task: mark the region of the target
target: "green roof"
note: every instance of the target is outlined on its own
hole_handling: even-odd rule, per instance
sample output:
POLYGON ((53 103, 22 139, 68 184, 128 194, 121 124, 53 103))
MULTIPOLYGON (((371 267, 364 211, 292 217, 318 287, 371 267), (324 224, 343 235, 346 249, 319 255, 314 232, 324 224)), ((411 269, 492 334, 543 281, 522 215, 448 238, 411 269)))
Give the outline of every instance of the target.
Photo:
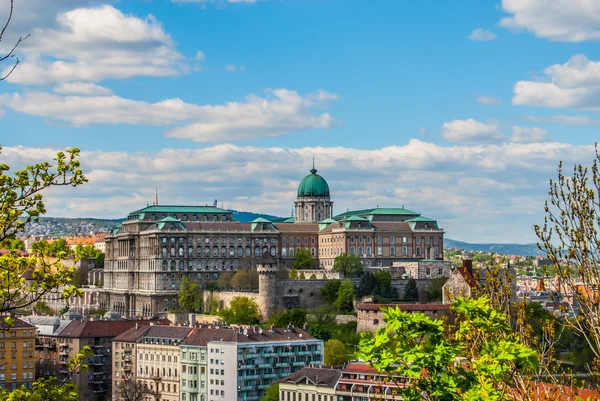
POLYGON ((368 221, 367 219, 354 215, 351 216, 344 219, 342 220, 345 221, 368 221))
POLYGON ((311 174, 307 175, 300 183, 298 187, 297 196, 300 197, 330 197, 330 192, 328 184, 326 180, 321 176, 317 174, 317 170, 313 167, 314 168, 310 170, 311 174))
POLYGON ((322 230, 327 227, 331 224, 333 223, 337 223, 337 221, 331 218, 328 218, 319 222, 319 230, 322 230))
POLYGON ((427 217, 421 216, 416 216, 418 217, 411 218, 406 220, 406 221, 411 222, 435 222, 436 220, 427 217))
POLYGON ((416 227, 416 223, 421 222, 429 223, 433 223, 433 227, 436 229, 439 229, 439 227, 436 220, 427 217, 421 216, 416 216, 416 217, 409 219, 406 220, 409 224, 413 230, 416 227))
POLYGON ((397 208, 381 208, 377 207, 377 208, 357 210, 348 211, 340 214, 333 218, 339 219, 343 219, 347 216, 358 215, 356 216, 383 215, 412 215, 417 216, 420 214, 413 211, 403 208, 405 207, 397 208))
POLYGON ((254 223, 271 223, 271 221, 266 219, 262 217, 259 217, 255 219, 251 222, 254 223))
POLYGON ((170 216, 168 216, 164 218, 158 221, 162 222, 180 222, 180 220, 170 216))

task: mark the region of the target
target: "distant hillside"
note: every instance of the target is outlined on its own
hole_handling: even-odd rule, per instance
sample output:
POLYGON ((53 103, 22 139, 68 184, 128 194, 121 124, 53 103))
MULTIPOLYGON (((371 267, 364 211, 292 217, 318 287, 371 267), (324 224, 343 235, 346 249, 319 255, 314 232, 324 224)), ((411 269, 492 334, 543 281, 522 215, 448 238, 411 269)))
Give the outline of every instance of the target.
MULTIPOLYGON (((125 218, 117 219, 81 218, 42 217, 41 217, 39 221, 28 224, 25 231, 25 235, 30 236, 55 236, 78 235, 86 235, 91 233, 106 232, 125 220, 125 218)), ((248 222, 260 217, 271 220, 279 218, 276 216, 231 210, 233 214, 234 218, 242 222, 248 222)))
POLYGON ((514 244, 508 243, 504 244, 500 243, 476 244, 453 240, 445 237, 444 242, 446 247, 452 248, 463 249, 467 251, 490 252, 507 255, 530 256, 542 256, 545 254, 538 249, 536 244, 514 244))

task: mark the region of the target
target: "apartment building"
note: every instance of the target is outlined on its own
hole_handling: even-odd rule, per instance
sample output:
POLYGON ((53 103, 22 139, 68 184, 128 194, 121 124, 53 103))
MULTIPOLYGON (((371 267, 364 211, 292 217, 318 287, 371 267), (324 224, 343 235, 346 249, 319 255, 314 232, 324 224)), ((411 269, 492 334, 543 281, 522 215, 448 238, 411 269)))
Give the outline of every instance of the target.
POLYGON ((260 399, 269 385, 308 365, 321 364, 323 360, 323 342, 309 335, 306 331, 291 327, 264 329, 254 327, 248 328, 214 327, 195 328, 181 344, 181 401, 235 401, 239 400, 256 401, 260 399))
POLYGON ((120 382, 125 380, 140 381, 152 391, 156 400, 165 401, 179 401, 180 379, 180 344, 193 329, 186 327, 162 326, 152 325, 147 327, 137 326, 113 339, 113 353, 114 371, 112 389, 113 399, 118 399, 118 387, 120 382))
POLYGON ((59 359, 59 381, 69 377, 69 381, 77 385, 80 400, 91 401, 102 400, 110 396, 112 389, 112 339, 137 325, 150 325, 150 320, 93 320, 87 321, 73 320, 62 330, 58 337, 59 359), (89 367, 88 372, 70 374, 66 362, 79 352, 85 346, 90 346, 94 353, 86 361, 89 367))
POLYGON ((0 388, 5 389, 13 390, 21 386, 30 388, 35 380, 34 361, 35 327, 32 325, 18 318, 13 318, 14 324, 8 326, 4 320, 4 316, 0 316, 0 388))
POLYGON ((367 401, 374 400, 397 401, 402 399, 397 390, 407 384, 405 378, 397 376, 390 377, 386 372, 381 373, 372 368, 366 362, 351 362, 345 369, 319 368, 304 368, 280 381, 279 388, 279 401, 367 401))
POLYGON ((71 321, 52 316, 26 316, 21 319, 35 326, 36 331, 35 354, 35 378, 42 378, 57 377, 59 366, 59 354, 57 342, 59 334, 71 321))

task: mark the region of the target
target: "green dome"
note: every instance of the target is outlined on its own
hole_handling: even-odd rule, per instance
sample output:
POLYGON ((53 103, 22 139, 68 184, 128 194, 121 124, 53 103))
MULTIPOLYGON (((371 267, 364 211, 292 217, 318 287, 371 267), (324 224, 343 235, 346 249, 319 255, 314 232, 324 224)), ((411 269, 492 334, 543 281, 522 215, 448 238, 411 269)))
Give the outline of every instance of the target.
POLYGON ((310 170, 311 174, 307 175, 300 183, 298 188, 297 195, 299 197, 330 197, 330 192, 328 184, 324 178, 317 174, 317 170, 313 167, 314 168, 310 170))

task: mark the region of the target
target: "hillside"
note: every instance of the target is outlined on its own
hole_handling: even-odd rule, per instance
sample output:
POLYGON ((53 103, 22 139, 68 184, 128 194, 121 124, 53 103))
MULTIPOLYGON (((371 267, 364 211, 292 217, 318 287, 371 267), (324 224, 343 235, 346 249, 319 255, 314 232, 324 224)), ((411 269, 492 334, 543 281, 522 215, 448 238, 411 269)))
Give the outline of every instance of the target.
POLYGON ((494 243, 480 244, 457 241, 446 237, 444 240, 446 247, 451 248, 463 249, 467 251, 490 252, 507 255, 530 256, 544 256, 543 252, 539 250, 536 244, 525 244, 503 243, 494 243))

